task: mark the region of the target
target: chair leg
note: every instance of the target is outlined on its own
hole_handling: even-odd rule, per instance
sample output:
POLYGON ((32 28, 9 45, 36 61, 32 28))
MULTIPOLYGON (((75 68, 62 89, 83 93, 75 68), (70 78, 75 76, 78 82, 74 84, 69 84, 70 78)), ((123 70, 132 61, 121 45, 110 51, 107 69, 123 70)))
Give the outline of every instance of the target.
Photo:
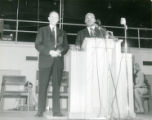
POLYGON ((29 111, 30 107, 30 92, 28 90, 27 102, 27 111, 29 111))
POLYGON ((143 100, 143 104, 145 112, 146 113, 150 112, 149 111, 149 103, 148 105, 149 101, 147 98, 143 100))
POLYGON ((4 100, 2 95, 0 98, 0 111, 3 111, 4 104, 4 100))
POLYGON ((69 106, 68 99, 67 97, 67 112, 69 108, 68 109, 69 106))
POLYGON ((5 89, 3 85, 1 89, 0 102, 0 111, 3 111, 4 107, 4 89, 5 89))

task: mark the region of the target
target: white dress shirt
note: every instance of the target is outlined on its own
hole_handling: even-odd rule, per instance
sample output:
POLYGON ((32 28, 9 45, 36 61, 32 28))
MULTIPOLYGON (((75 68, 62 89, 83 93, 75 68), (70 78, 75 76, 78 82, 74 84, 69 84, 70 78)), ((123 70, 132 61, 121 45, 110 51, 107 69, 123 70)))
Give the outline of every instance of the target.
POLYGON ((95 30, 95 26, 91 26, 91 27, 87 27, 88 30, 90 35, 91 35, 91 28, 94 30, 95 30))

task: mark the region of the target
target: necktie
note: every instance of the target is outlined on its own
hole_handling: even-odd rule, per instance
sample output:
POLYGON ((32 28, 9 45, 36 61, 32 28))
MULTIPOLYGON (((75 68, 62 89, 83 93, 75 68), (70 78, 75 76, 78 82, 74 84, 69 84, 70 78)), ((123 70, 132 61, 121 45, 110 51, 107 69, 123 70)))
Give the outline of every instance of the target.
POLYGON ((52 33, 55 41, 54 42, 54 47, 56 48, 57 43, 56 40, 55 32, 55 28, 53 26, 52 31, 52 33))
POLYGON ((90 36, 93 37, 94 37, 94 29, 92 28, 90 28, 90 36))

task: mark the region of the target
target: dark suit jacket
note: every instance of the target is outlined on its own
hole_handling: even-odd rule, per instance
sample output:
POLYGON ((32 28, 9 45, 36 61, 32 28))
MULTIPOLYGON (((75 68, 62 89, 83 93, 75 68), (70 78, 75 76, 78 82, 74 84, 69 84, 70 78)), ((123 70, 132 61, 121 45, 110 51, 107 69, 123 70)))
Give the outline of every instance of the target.
POLYGON ((45 26, 45 27, 40 28, 37 35, 35 43, 35 47, 39 52, 39 68, 46 68, 50 67, 53 63, 55 61, 57 61, 60 67, 63 68, 64 66, 63 56, 67 51, 69 47, 68 45, 66 33, 64 31, 57 28, 57 46, 56 48, 54 47, 55 41, 54 37, 49 26, 45 26), (49 55, 49 51, 51 50, 55 50, 58 49, 60 50, 62 55, 61 56, 61 57, 54 58, 49 55))
MULTIPOLYGON (((87 37, 91 37, 87 28, 86 28, 82 30, 77 33, 76 44, 77 45, 79 45, 81 47, 82 44, 84 39, 87 37)), ((99 30, 96 26, 95 28, 95 37, 104 38, 105 38, 106 32, 104 29, 99 30)))

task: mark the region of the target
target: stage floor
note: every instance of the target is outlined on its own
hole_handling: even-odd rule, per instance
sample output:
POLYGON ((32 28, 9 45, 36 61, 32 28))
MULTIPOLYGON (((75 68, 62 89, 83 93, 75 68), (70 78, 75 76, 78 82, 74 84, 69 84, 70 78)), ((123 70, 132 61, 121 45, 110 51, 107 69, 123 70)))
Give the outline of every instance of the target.
MULTIPOLYGON (((30 112, 24 111, 8 111, 6 112, 0 112, 0 120, 77 120, 75 119, 67 119, 69 118, 65 116, 63 117, 53 117, 49 114, 47 113, 43 115, 45 116, 41 117, 36 117, 34 116, 36 112, 34 111, 35 112, 31 111, 33 112, 29 111, 30 112)), ((125 120, 152 120, 152 114, 148 113, 150 114, 139 114, 135 117, 137 118, 132 119, 134 118, 130 119, 132 118, 128 119, 122 119, 125 120)), ((94 120, 102 120, 100 119, 93 119, 94 120)), ((89 120, 93 120, 91 119, 89 119, 89 120)))

